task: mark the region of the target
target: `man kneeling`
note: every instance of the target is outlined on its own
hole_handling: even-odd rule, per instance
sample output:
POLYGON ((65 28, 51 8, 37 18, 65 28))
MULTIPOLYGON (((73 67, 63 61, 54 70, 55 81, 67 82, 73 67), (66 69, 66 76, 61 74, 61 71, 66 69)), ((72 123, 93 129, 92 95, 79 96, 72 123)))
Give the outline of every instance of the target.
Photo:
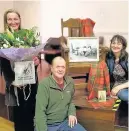
POLYGON ((86 131, 81 125, 77 123, 76 113, 76 109, 73 103, 72 104, 72 99, 74 92, 74 83, 72 78, 68 76, 65 76, 66 67, 66 63, 64 59, 61 57, 57 57, 53 59, 51 69, 52 74, 48 77, 45 78, 39 83, 38 90, 36 98, 36 104, 35 119, 36 131, 86 131))

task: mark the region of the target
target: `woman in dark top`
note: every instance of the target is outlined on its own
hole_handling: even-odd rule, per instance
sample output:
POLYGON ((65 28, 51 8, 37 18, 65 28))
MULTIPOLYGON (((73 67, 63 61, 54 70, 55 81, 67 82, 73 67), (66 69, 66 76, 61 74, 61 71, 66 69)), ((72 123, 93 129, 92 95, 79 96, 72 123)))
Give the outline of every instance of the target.
MULTIPOLYGON (((35 65, 36 81, 36 83, 34 84, 28 84, 24 86, 23 85, 19 86, 13 84, 13 82, 15 79, 15 75, 13 65, 13 63, 8 60, 4 58, 1 58, 1 70, 4 77, 6 83, 6 87, 5 102, 8 107, 14 109, 12 110, 13 120, 11 121, 14 121, 15 131, 34 131, 34 127, 33 120, 35 112, 35 99, 37 91, 38 82, 36 70, 36 66, 39 64, 39 60, 36 56, 34 60, 35 65)), ((15 31, 16 31, 20 30, 21 26, 21 20, 20 15, 17 11, 13 10, 8 10, 4 15, 4 26, 6 30, 6 27, 11 28, 15 31)), ((11 113, 10 111, 9 113, 11 113)))
POLYGON ((128 53, 126 52, 127 42, 125 38, 123 36, 119 35, 116 35, 112 37, 110 47, 110 51, 107 53, 106 58, 106 62, 109 69, 110 76, 111 96, 113 97, 117 97, 122 100, 128 102, 128 53))

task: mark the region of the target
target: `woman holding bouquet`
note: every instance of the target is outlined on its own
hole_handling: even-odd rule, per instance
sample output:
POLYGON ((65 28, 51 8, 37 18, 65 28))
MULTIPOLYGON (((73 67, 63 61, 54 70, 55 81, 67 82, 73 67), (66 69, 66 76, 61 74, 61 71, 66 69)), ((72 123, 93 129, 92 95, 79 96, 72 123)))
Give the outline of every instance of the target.
MULTIPOLYGON (((36 82, 35 84, 20 85, 18 86, 14 84, 13 85, 15 78, 14 67, 14 63, 4 58, 1 58, 1 68, 6 84, 6 90, 5 99, 6 105, 10 108, 8 109, 12 108, 13 119, 12 120, 14 121, 15 131, 34 131, 34 126, 33 121, 35 110, 35 98, 37 91, 37 87, 38 81, 36 71, 36 67, 40 62, 37 56, 34 58, 36 82)), ((13 30, 16 32, 21 29, 21 19, 20 15, 17 11, 13 10, 9 10, 5 12, 4 17, 4 27, 6 32, 7 27, 10 31, 13 30)))

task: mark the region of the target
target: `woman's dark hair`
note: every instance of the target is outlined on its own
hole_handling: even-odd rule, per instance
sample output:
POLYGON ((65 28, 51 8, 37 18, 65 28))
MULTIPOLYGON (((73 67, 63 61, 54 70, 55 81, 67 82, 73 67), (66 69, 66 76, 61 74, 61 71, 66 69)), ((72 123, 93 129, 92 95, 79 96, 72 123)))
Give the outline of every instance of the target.
POLYGON ((114 35, 111 40, 111 44, 112 43, 116 40, 122 44, 123 46, 124 51, 125 50, 127 46, 127 42, 125 38, 123 36, 119 35, 114 35))
MULTIPOLYGON (((16 13, 21 20, 20 14, 16 11, 16 10, 11 9, 7 10, 4 14, 4 29, 5 31, 8 25, 7 24, 7 14, 10 13, 16 13)), ((21 28, 21 22, 19 28, 20 30, 21 28)))
MULTIPOLYGON (((112 43, 116 40, 122 44, 123 45, 123 49, 121 50, 121 54, 120 58, 126 57, 127 56, 124 56, 128 54, 125 49, 126 49, 127 45, 127 43, 126 39, 122 36, 117 34, 118 35, 114 35, 111 40, 111 43, 112 43)), ((112 50, 111 53, 113 54, 112 50)), ((110 44, 110 45, 111 45, 112 44, 110 44)))

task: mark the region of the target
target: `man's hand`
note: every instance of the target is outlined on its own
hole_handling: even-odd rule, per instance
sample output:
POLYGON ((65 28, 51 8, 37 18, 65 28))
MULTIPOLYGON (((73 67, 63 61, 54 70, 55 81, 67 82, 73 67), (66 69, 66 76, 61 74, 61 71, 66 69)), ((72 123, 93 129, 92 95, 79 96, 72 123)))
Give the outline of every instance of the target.
POLYGON ((77 125, 77 118, 74 116, 70 115, 68 119, 69 126, 72 128, 72 126, 73 128, 76 123, 77 125))

